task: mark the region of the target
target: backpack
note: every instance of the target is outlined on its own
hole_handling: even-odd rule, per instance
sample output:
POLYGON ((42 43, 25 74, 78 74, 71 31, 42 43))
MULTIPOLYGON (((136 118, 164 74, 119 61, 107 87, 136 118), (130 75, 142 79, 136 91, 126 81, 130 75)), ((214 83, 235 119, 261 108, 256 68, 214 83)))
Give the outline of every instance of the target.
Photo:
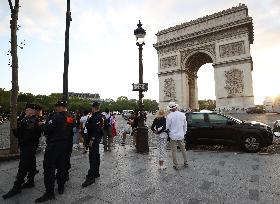
POLYGON ((112 118, 111 114, 107 119, 106 116, 102 115, 101 123, 101 127, 104 129, 109 129, 107 128, 111 127, 111 122, 110 124, 111 121, 111 116, 112 118))

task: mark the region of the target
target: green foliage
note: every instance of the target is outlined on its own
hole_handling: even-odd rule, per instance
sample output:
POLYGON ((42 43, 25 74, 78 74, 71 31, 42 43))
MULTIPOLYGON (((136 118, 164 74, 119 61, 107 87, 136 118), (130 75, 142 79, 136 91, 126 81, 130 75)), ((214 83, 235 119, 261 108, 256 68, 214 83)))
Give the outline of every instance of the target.
MULTIPOLYGON (((62 98, 62 94, 58 93, 54 93, 48 96, 46 95, 33 95, 30 93, 19 93, 18 100, 18 112, 22 111, 24 108, 26 103, 35 103, 41 105, 45 111, 52 111, 56 102, 62 98)), ((117 111, 121 112, 124 110, 134 110, 138 108, 138 101, 135 99, 129 99, 125 96, 119 96, 116 101, 112 100, 113 99, 105 100, 101 105, 101 111, 103 111, 107 108, 112 111, 117 111)), ((70 97, 69 102, 68 109, 72 111, 81 110, 91 110, 91 102, 87 100, 81 99, 77 97, 70 97)), ((10 91, 6 91, 0 88, 0 112, 10 112, 10 91)), ((154 100, 144 99, 144 109, 149 112, 158 110, 158 103, 154 100)))
POLYGON ((204 109, 209 110, 214 110, 216 107, 216 101, 214 100, 207 99, 209 100, 198 100, 199 105, 199 109, 202 110, 206 110, 204 109))

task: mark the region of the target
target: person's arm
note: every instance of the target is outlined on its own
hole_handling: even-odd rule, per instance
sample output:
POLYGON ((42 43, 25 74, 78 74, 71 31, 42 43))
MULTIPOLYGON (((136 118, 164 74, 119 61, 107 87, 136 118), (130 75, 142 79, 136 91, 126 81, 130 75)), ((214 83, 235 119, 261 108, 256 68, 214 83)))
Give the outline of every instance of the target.
POLYGON ((155 125, 156 121, 156 117, 153 121, 151 128, 151 129, 154 133, 156 131, 155 128, 156 123, 155 125))
POLYGON ((171 119, 170 114, 168 117, 167 115, 166 122, 166 130, 169 130, 171 125, 171 119))
POLYGON ((184 120, 183 129, 185 135, 187 131, 187 124, 186 117, 187 116, 183 115, 184 120))
POLYGON ((45 124, 42 125, 42 131, 44 132, 45 136, 46 136, 53 133, 54 129, 55 129, 55 125, 58 114, 54 113, 51 113, 48 117, 45 124))

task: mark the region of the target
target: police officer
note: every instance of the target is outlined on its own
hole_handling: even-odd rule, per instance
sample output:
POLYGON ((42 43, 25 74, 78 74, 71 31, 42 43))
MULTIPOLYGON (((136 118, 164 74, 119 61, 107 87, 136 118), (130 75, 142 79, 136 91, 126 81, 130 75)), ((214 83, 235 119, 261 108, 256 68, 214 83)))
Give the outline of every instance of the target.
POLYGON ((67 103, 64 101, 59 101, 55 104, 56 112, 50 115, 48 119, 47 118, 46 123, 43 127, 43 130, 46 136, 46 142, 47 144, 45 152, 43 164, 44 174, 44 183, 46 190, 45 194, 39 198, 34 201, 39 203, 54 199, 54 187, 55 179, 57 179, 58 189, 59 194, 64 194, 64 186, 66 179, 66 166, 65 161, 68 155, 69 155, 68 151, 69 143, 69 137, 73 129, 74 119, 68 115, 67 110, 67 103), (57 173, 55 176, 55 171, 57 168, 57 173))
POLYGON ((92 104, 92 116, 87 120, 86 125, 87 130, 88 134, 89 148, 89 158, 90 168, 86 177, 86 179, 82 185, 82 187, 86 187, 94 183, 96 178, 100 177, 99 171, 100 163, 99 143, 103 135, 102 122, 102 116, 100 112, 100 105, 97 101, 92 104))
POLYGON ((36 173, 36 157, 35 155, 41 133, 41 128, 39 127, 36 109, 36 104, 26 104, 25 111, 25 115, 21 121, 19 121, 17 129, 13 130, 14 135, 18 138, 18 142, 20 150, 20 158, 17 176, 13 186, 11 190, 7 194, 3 195, 3 199, 9 198, 21 192, 21 188, 30 188, 34 187, 34 177, 36 173), (27 175, 27 180, 24 184, 24 180, 27 175))

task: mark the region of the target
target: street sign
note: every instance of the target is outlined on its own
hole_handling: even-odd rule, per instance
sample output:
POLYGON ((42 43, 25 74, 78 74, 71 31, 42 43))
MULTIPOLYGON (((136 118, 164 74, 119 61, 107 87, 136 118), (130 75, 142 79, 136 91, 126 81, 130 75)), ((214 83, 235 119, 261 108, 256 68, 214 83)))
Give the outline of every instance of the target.
POLYGON ((146 92, 148 89, 148 83, 143 83, 139 84, 141 83, 134 84, 133 82, 132 86, 133 84, 133 91, 142 91, 146 92))

